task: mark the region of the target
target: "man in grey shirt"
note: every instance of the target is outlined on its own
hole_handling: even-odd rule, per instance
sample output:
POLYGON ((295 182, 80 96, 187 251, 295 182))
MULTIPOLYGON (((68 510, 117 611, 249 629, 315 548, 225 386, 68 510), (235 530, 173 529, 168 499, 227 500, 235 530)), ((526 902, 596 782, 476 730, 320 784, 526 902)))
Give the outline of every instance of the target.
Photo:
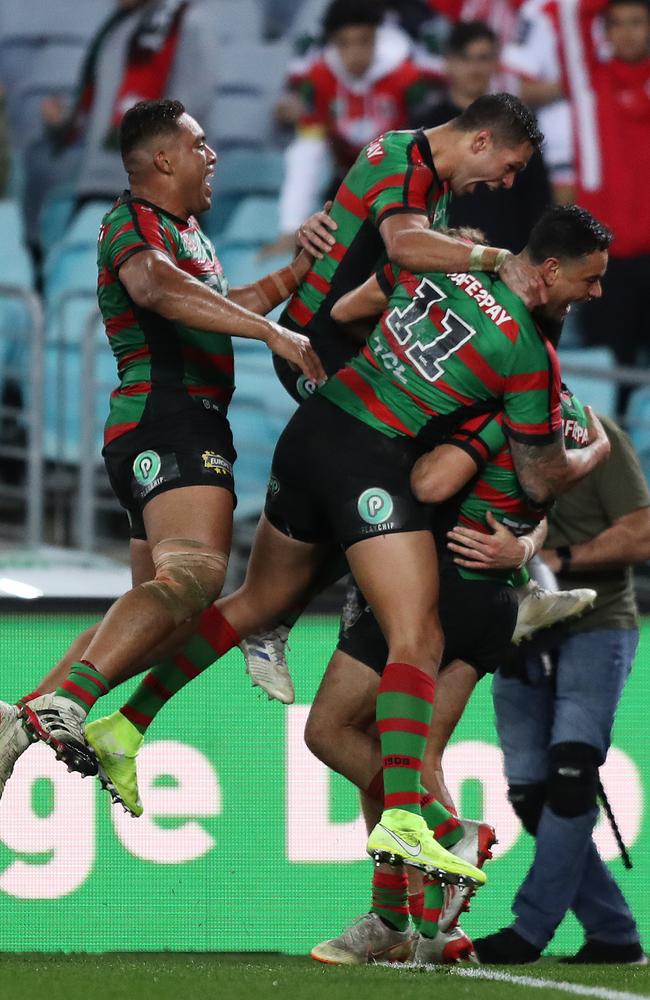
POLYGON ((541 557, 558 577, 561 588, 590 587, 599 592, 594 606, 583 617, 560 626, 549 635, 545 667, 542 655, 527 655, 518 676, 495 675, 493 695, 511 802, 527 831, 536 837, 534 861, 513 902, 514 925, 473 942, 482 963, 521 964, 537 960, 570 909, 585 929, 586 941, 570 963, 645 963, 636 923, 620 890, 599 854, 591 835, 597 816, 598 770, 607 757, 615 714, 638 644, 638 612, 633 588, 632 565, 650 558, 650 492, 629 439, 612 420, 601 418, 611 444, 610 457, 558 500, 549 515, 549 532, 541 557))

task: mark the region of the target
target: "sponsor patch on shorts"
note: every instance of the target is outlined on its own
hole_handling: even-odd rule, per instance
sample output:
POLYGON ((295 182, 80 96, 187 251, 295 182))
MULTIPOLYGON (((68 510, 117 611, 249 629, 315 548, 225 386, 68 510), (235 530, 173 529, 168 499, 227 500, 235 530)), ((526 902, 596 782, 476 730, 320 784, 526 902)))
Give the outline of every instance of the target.
POLYGON ((203 464, 205 469, 213 472, 218 475, 226 475, 232 477, 233 472, 233 468, 232 464, 220 455, 211 450, 207 450, 202 453, 203 464))
POLYGON ((133 472, 132 491, 134 498, 141 500, 159 486, 180 478, 180 473, 175 453, 160 454, 152 449, 139 453, 133 463, 133 472))

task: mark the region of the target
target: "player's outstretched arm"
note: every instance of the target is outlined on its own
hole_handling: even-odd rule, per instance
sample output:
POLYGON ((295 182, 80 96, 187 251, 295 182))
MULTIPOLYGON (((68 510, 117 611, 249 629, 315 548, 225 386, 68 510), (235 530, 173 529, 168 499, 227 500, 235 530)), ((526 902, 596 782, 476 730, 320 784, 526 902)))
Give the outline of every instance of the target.
POLYGON ((566 492, 608 456, 610 452, 610 443, 600 421, 590 407, 586 406, 585 411, 589 419, 589 443, 586 447, 567 452, 561 439, 549 445, 540 446, 522 443, 511 437, 510 447, 516 471, 520 484, 532 501, 543 504, 566 492))
POLYGON ((144 250, 127 259, 120 269, 119 278, 135 305, 156 313, 166 319, 209 332, 263 341, 275 353, 298 366, 307 377, 319 382, 326 378, 321 362, 306 337, 283 328, 229 300, 177 267, 167 256, 156 250, 144 250))
POLYGON ((464 241, 430 229, 427 217, 423 215, 403 213, 390 216, 381 223, 380 230, 390 260, 399 266, 415 273, 426 272, 454 273, 472 271, 495 272, 514 293, 518 295, 529 309, 539 306, 547 300, 546 288, 536 269, 521 255, 514 255, 500 248, 471 245, 464 241))

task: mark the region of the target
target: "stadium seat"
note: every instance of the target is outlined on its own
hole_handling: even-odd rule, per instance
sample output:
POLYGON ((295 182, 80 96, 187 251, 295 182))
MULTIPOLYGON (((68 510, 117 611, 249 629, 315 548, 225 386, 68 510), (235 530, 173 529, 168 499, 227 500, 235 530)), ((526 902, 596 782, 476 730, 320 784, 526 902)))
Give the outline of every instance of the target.
POLYGON ((256 515, 262 510, 274 448, 278 438, 297 406, 276 378, 268 348, 260 342, 238 339, 235 343, 235 374, 236 390, 229 411, 229 416, 238 457, 235 469, 235 476, 238 504, 235 515, 239 519, 256 515))
MULTIPOLYGON (((22 241, 22 225, 18 205, 13 199, 0 200, 0 231, 2 235, 0 242, 0 284, 14 286, 20 290, 31 291, 33 282, 32 263, 22 241)), ((28 338, 32 323, 31 314, 25 302, 10 295, 0 295, 0 384, 8 366, 16 376, 27 375, 29 361, 28 352, 28 338)))
POLYGON ((218 94, 263 94, 265 102, 273 102, 282 90, 288 65, 292 55, 290 44, 282 41, 274 42, 236 41, 224 47, 220 54, 218 94))
POLYGON ((263 24, 263 5, 257 0, 218 0, 216 12, 218 19, 218 29, 221 42, 237 42, 243 39, 259 40, 262 36, 263 24))
POLYGON ((612 351, 604 347, 570 350, 559 350, 559 357, 564 380, 583 404, 589 404, 598 413, 615 416, 617 383, 605 373, 611 373, 615 366, 615 358, 612 351), (603 370, 604 376, 572 374, 571 367, 586 367, 603 370))
POLYGON ((280 151, 268 150, 230 149, 220 155, 217 163, 215 181, 216 191, 211 209, 201 218, 201 224, 207 234, 214 240, 219 240, 234 210, 243 196, 266 194, 277 195, 281 187, 284 170, 284 158, 280 151))
POLYGON ((268 197, 249 197, 240 202, 230 219, 221 237, 221 245, 222 253, 225 247, 259 246, 274 241, 278 234, 278 203, 276 198, 268 197))
POLYGON ((39 227, 41 242, 44 247, 52 248, 56 243, 62 239, 71 216, 75 199, 75 188, 68 184, 62 184, 49 191, 41 208, 39 219, 39 227))
POLYGON ((214 137, 217 151, 235 147, 253 149, 261 149, 270 138, 273 124, 271 102, 264 94, 257 92, 253 94, 216 94, 212 115, 206 127, 208 134, 214 137))

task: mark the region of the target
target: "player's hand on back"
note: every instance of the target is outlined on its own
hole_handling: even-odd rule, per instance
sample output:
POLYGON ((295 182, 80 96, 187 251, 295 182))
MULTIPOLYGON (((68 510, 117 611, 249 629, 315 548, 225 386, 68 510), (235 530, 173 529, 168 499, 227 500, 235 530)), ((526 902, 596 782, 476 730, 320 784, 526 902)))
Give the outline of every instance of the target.
POLYGON ((339 228, 329 214, 332 202, 328 200, 322 210, 312 214, 298 229, 297 237, 299 245, 313 257, 320 260, 329 251, 336 241, 331 232, 339 228))
POLYGON ((484 533, 459 525, 447 533, 448 547, 454 554, 454 563, 467 569, 480 570, 512 570, 521 564, 525 549, 523 545, 511 531, 495 518, 490 510, 485 517, 491 533, 484 533))
POLYGON ((520 255, 511 254, 505 260, 499 271, 499 277, 514 293, 520 297, 528 309, 531 310, 547 302, 548 294, 545 285, 537 270, 520 255))
POLYGON ((325 382, 327 377, 320 360, 307 337, 286 329, 277 324, 271 323, 272 329, 266 339, 266 343, 273 353, 283 358, 301 370, 306 377, 317 383, 325 382))

